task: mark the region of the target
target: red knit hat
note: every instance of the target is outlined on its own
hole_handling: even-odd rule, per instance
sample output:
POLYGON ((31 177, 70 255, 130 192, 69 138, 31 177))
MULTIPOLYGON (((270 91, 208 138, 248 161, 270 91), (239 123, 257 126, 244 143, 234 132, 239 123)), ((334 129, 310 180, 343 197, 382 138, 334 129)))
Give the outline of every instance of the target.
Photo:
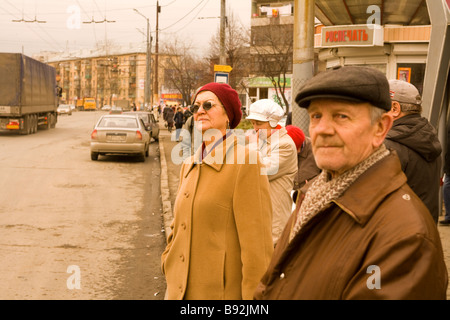
POLYGON ((239 124, 242 117, 241 104, 237 91, 227 84, 221 83, 216 83, 212 82, 205 85, 198 90, 195 96, 194 103, 198 94, 203 91, 210 91, 214 93, 218 98, 224 107, 226 111, 228 117, 230 121, 230 128, 233 129, 239 124))
POLYGON ((288 134, 293 140, 296 146, 297 150, 300 148, 305 140, 305 136, 303 131, 299 128, 295 126, 291 125, 287 125, 286 128, 288 134))

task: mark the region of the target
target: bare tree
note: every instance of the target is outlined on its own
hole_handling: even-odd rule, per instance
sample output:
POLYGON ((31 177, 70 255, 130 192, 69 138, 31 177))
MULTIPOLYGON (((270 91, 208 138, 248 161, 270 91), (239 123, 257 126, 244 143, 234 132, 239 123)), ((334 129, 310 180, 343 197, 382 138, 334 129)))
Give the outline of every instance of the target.
MULTIPOLYGON (((250 41, 249 32, 235 16, 232 12, 227 16, 226 38, 225 47, 226 45, 227 64, 233 68, 230 74, 229 83, 233 88, 237 88, 242 82, 241 80, 249 74, 250 66, 249 45, 250 41)), ((220 30, 218 29, 216 34, 210 39, 210 50, 207 58, 214 64, 218 64, 219 60, 220 46, 220 30)), ((211 78, 213 78, 213 68, 211 68, 211 78)))
POLYGON ((192 52, 193 50, 190 45, 176 38, 170 43, 166 43, 161 50, 164 52, 165 59, 160 62, 165 71, 165 83, 182 94, 183 99, 187 106, 193 103, 191 100, 196 90, 205 83, 206 74, 207 74, 209 66, 203 60, 199 58, 192 52))
POLYGON ((253 65, 252 70, 255 70, 257 75, 267 77, 270 79, 276 91, 278 102, 283 102, 286 107, 286 113, 289 112, 290 106, 285 94, 286 84, 286 75, 292 73, 293 53, 293 35, 292 25, 279 24, 279 18, 272 18, 271 24, 259 27, 252 27, 252 59, 253 65))

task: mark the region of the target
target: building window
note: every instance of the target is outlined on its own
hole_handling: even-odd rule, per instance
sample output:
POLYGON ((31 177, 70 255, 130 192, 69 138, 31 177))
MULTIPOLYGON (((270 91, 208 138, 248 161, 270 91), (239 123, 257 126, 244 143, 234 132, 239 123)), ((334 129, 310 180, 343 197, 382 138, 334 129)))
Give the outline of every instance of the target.
POLYGON ((259 99, 268 99, 268 88, 260 88, 259 91, 259 99))
POLYGON ((426 64, 414 63, 398 63, 397 66, 397 78, 402 78, 407 80, 416 87, 422 96, 426 64))

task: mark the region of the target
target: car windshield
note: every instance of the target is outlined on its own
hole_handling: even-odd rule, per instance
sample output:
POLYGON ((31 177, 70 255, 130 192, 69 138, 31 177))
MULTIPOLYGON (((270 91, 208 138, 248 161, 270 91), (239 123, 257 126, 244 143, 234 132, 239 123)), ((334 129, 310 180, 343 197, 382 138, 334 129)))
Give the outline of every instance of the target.
POLYGON ((104 117, 100 122, 98 126, 98 127, 103 128, 138 128, 138 126, 137 119, 133 118, 125 118, 114 117, 116 118, 108 117, 104 117))
POLYGON ((149 119, 148 114, 144 113, 128 112, 124 113, 127 114, 134 114, 138 115, 139 118, 143 120, 144 123, 149 123, 149 119))

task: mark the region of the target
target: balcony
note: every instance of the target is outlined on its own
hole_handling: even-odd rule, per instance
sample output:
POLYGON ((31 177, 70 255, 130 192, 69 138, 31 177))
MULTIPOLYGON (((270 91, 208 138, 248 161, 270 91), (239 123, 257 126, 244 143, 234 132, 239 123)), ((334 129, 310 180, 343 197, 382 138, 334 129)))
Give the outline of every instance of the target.
POLYGON ((269 6, 267 5, 258 7, 256 12, 253 13, 251 21, 251 26, 264 26, 272 24, 293 24, 294 22, 293 7, 293 3, 290 4, 277 6, 269 6))

